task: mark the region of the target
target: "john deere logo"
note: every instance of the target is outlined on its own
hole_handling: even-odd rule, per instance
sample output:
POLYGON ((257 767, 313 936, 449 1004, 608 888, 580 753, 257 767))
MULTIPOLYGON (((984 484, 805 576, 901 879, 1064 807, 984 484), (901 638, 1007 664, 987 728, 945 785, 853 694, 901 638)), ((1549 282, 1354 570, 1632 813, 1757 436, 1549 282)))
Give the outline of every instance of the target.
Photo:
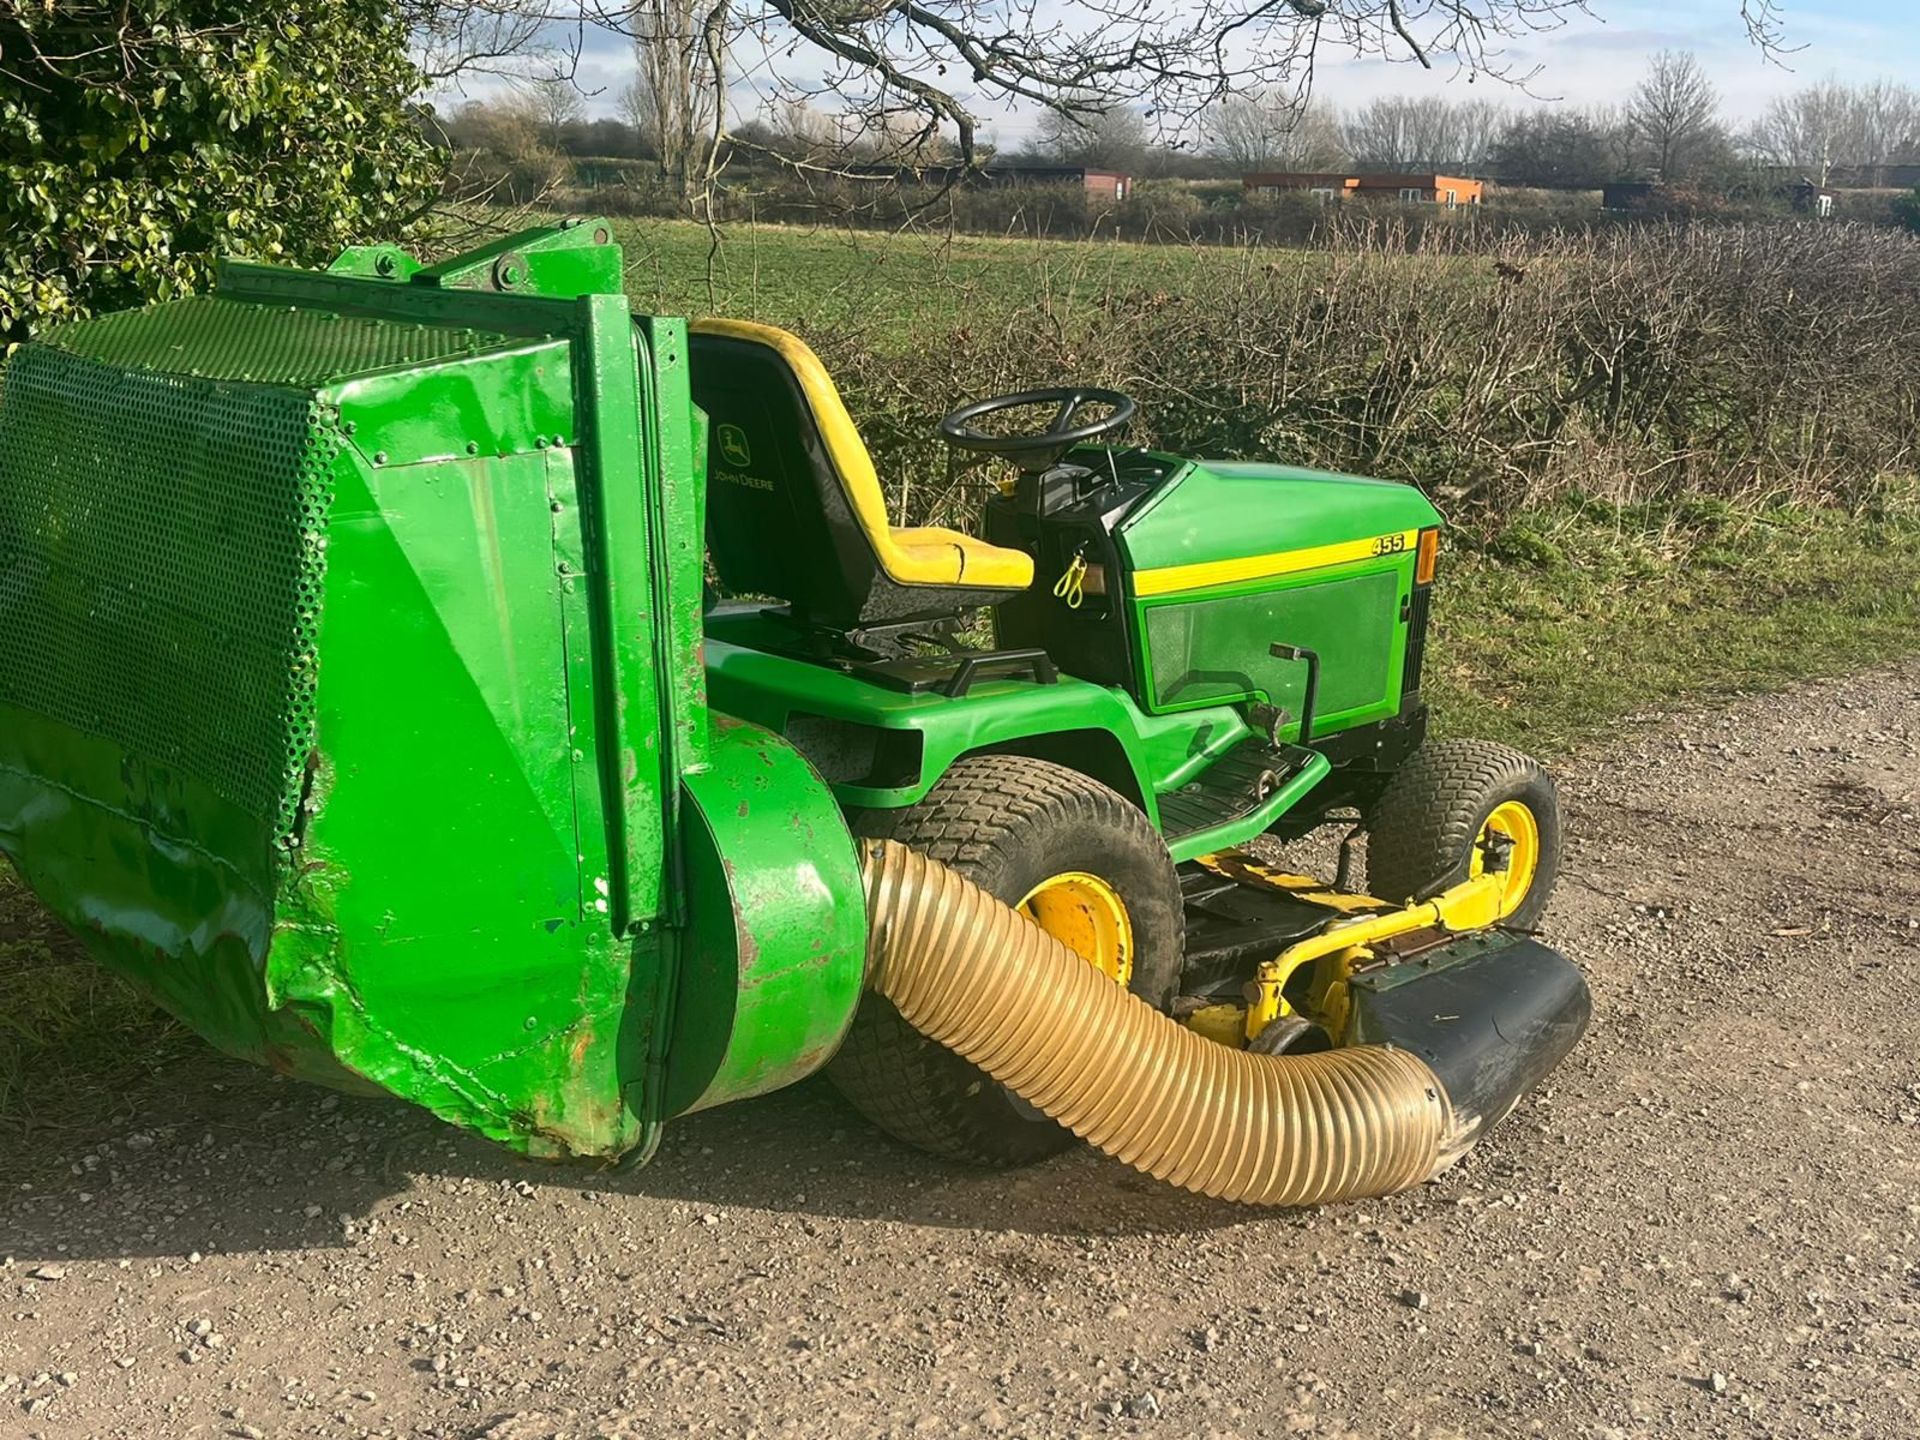
POLYGON ((751 450, 744 431, 734 424, 721 424, 718 428, 717 437, 721 455, 728 465, 737 469, 743 469, 752 464, 751 450))

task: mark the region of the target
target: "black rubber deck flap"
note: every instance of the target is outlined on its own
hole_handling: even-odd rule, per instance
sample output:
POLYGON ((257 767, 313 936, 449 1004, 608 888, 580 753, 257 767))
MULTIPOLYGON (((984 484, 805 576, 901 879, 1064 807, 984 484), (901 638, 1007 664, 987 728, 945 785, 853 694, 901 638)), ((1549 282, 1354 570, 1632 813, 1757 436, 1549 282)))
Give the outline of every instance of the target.
POLYGON ((1586 1030, 1591 1014, 1591 997, 1582 973, 1559 953, 1527 936, 1490 931, 1423 952, 1420 958, 1354 977, 1350 987, 1354 1015, 1348 1043, 1390 1045, 1419 1055, 1445 1086, 1454 1111, 1455 1134, 1463 1150, 1500 1119, 1565 1058, 1586 1030))

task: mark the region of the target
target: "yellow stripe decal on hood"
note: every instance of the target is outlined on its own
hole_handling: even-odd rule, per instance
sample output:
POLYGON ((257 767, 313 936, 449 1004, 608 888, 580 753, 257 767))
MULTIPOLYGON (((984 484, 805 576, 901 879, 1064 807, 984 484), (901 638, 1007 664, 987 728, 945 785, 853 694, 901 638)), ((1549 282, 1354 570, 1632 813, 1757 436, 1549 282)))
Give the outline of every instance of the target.
POLYGON ((1143 598, 1284 575, 1391 555, 1411 554, 1417 545, 1418 530, 1411 529, 1364 539, 1290 551, 1158 568, 1135 573, 1133 580, 1135 595, 1143 598))

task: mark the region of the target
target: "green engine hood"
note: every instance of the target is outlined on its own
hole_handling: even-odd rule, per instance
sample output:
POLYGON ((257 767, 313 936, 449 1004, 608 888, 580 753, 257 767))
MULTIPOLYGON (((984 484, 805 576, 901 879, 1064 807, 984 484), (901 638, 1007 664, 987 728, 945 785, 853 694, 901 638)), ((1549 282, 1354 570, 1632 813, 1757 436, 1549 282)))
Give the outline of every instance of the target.
POLYGON ((1121 533, 1135 573, 1357 542, 1441 524, 1440 514, 1417 488, 1400 483, 1273 464, 1206 462, 1191 465, 1127 522, 1121 533))

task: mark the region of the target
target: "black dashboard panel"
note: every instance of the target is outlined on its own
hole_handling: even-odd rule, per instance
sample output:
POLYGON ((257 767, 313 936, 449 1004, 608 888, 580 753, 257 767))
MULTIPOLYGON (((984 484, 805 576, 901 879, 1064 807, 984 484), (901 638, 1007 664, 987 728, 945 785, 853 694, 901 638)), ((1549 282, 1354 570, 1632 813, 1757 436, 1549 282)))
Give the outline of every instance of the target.
POLYGON ((1035 581, 1028 591, 999 603, 993 612, 997 645, 1002 648, 1043 648, 1063 672, 1093 683, 1121 686, 1143 699, 1133 660, 1132 626, 1121 583, 1122 558, 1113 531, 1181 468, 1179 462, 1142 451, 1082 450, 1043 475, 1022 474, 1013 493, 993 496, 984 508, 985 539, 994 544, 1022 550, 1035 558, 1035 581), (1054 591, 1077 566, 1083 566, 1077 607, 1054 591))

